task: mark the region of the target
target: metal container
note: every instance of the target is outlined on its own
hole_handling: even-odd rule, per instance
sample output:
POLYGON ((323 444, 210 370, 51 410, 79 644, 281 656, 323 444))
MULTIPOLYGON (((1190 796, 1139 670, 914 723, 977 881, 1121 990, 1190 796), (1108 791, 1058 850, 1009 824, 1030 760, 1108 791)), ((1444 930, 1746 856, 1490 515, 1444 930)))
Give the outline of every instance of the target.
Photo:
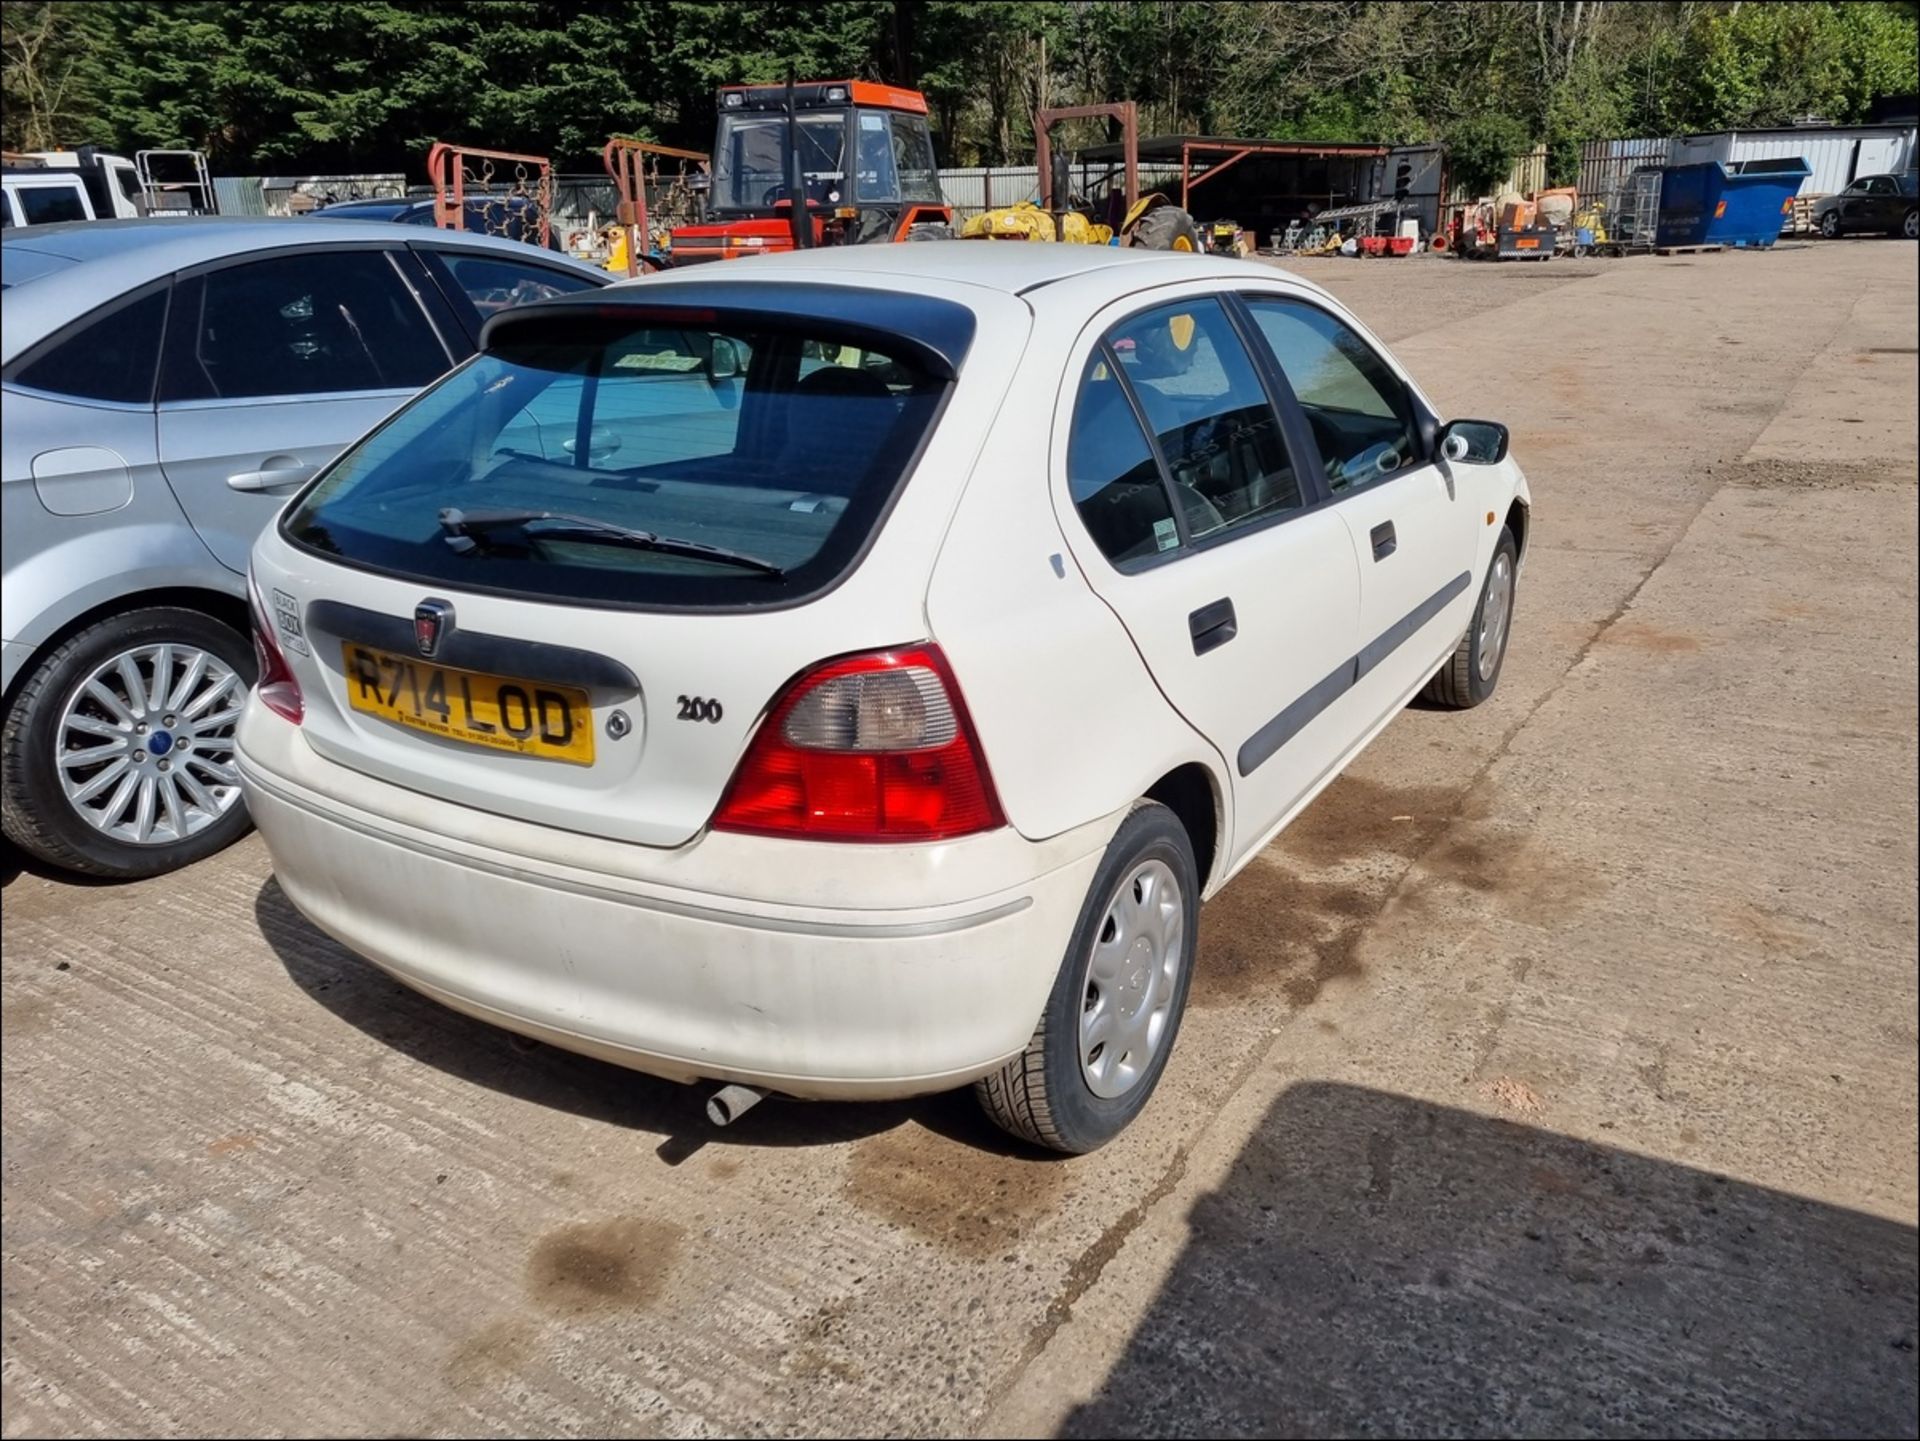
POLYGON ((1662 184, 1656 243, 1662 247, 1717 245, 1770 247, 1776 240, 1794 198, 1810 170, 1805 161, 1798 157, 1667 167, 1662 184))

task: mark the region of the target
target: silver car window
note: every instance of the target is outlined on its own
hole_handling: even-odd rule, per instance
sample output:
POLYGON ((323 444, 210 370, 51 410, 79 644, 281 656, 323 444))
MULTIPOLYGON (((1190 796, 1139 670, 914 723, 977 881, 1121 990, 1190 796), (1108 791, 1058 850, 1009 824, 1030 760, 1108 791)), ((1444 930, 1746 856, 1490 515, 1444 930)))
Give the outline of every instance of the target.
POLYGON ((229 399, 419 388, 447 370, 448 357, 427 319, 383 251, 320 251, 280 256, 220 268, 182 286, 181 305, 167 359, 164 400, 229 399))

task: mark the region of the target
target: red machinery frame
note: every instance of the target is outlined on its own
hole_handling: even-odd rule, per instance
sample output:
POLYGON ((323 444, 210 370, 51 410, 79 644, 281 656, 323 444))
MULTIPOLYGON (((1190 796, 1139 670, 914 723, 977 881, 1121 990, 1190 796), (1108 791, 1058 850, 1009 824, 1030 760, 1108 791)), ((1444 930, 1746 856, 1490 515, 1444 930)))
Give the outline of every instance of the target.
POLYGON ((627 277, 632 278, 642 273, 648 237, 645 161, 648 156, 673 158, 709 167, 709 157, 699 152, 621 137, 614 137, 608 141, 602 152, 603 165, 615 184, 619 199, 616 222, 627 231, 627 277))
MULTIPOLYGON (((1130 212, 1139 199, 1137 103, 1131 101, 1106 104, 1036 109, 1033 120, 1041 207, 1049 211, 1056 210, 1056 198, 1052 193, 1052 148, 1050 134, 1053 124, 1065 120, 1103 118, 1117 120, 1122 128, 1124 176, 1126 209, 1130 212)), ((1058 197, 1059 204, 1064 207, 1067 197, 1058 197)))
POLYGON ((482 161, 480 172, 471 178, 481 185, 492 185, 496 162, 510 167, 514 183, 507 194, 519 194, 533 201, 539 211, 539 243, 544 249, 550 245, 550 217, 553 200, 553 168, 548 157, 482 149, 437 142, 430 148, 427 159, 428 176, 434 188, 434 216, 437 227, 453 230, 465 229, 465 189, 468 178, 468 159, 482 161), (538 174, 529 187, 529 167, 538 174))

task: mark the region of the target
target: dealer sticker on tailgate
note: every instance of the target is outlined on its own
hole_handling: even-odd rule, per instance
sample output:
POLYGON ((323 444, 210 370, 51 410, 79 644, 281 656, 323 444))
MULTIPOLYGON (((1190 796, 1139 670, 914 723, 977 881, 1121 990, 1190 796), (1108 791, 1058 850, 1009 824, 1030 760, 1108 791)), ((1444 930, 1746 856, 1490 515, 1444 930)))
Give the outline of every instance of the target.
POLYGON ((348 698, 353 709, 405 726, 469 745, 517 752, 581 765, 591 765, 595 759, 589 694, 576 688, 454 669, 348 642, 343 647, 348 698))

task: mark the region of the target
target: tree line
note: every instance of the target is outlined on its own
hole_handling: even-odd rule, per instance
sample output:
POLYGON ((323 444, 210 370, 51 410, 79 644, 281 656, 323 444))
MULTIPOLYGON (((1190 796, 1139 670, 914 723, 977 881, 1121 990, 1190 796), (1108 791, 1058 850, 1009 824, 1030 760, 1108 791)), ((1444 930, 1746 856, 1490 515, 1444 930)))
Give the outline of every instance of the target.
POLYGON ((1316 0, 1305 3, 1181 3, 1177 0, 620 0, 415 0, 225 3, 220 0, 8 0, 4 7, 4 142, 10 151, 96 141, 120 150, 176 146, 208 150, 216 173, 420 172, 433 139, 551 155, 562 170, 594 169, 604 139, 617 133, 705 150, 711 137, 716 86, 738 82, 861 77, 913 86, 927 93, 943 165, 1030 163, 1035 106, 1134 98, 1146 133, 1193 132, 1287 138, 1449 142, 1461 177, 1501 175, 1515 154, 1544 140, 1555 179, 1571 175, 1584 139, 1865 117, 1876 98, 1916 90, 1916 4, 1665 0, 1316 0))

